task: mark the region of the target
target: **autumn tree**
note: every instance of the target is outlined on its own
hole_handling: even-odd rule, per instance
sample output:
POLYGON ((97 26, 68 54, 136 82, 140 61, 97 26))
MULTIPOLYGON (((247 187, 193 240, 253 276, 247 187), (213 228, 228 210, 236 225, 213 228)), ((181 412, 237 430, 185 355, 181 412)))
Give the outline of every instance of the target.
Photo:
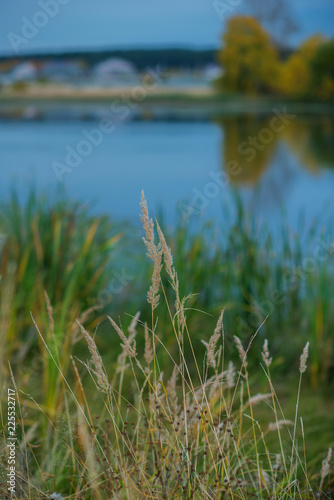
POLYGON ((284 47, 289 46, 289 42, 290 36, 298 30, 298 25, 295 14, 291 5, 291 1, 287 0, 243 0, 242 4, 245 14, 253 16, 259 21, 262 26, 270 32, 277 46, 284 47))
POLYGON ((322 35, 315 35, 304 42, 286 61, 282 62, 276 88, 278 92, 286 96, 299 97, 307 96, 309 94, 313 78, 313 71, 311 66, 311 62, 318 50, 325 40, 322 35))
POLYGON ((278 67, 278 55, 270 36, 261 26, 255 18, 247 16, 234 16, 227 21, 227 28, 223 36, 223 46, 218 54, 218 58, 223 70, 223 75, 220 82, 221 86, 226 90, 243 92, 251 94, 270 92, 273 88, 278 67))

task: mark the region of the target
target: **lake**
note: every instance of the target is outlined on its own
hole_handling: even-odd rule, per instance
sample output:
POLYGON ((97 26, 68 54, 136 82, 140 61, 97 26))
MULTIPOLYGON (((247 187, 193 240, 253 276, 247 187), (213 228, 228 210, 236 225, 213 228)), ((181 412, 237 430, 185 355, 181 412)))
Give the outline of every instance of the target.
POLYGON ((115 217, 138 221, 140 194, 143 188, 152 214, 161 209, 167 221, 172 224, 181 216, 186 220, 194 221, 211 218, 224 225, 224 206, 231 206, 234 189, 238 191, 250 213, 254 214, 260 224, 266 223, 275 228, 283 210, 293 229, 298 230, 298 218, 303 214, 308 225, 316 217, 323 213, 324 220, 333 215, 334 187, 334 119, 329 116, 284 114, 283 109, 260 114, 228 114, 211 118, 179 116, 175 119, 164 116, 133 117, 116 123, 113 131, 100 131, 101 120, 106 115, 101 107, 97 109, 96 115, 84 116, 74 114, 68 117, 57 114, 38 119, 27 108, 24 119, 1 119, 0 124, 0 154, 1 176, 0 193, 2 201, 9 197, 9 187, 14 183, 24 198, 29 183, 35 184, 39 190, 48 189, 51 195, 61 184, 70 197, 93 203, 96 213, 105 212, 115 217))

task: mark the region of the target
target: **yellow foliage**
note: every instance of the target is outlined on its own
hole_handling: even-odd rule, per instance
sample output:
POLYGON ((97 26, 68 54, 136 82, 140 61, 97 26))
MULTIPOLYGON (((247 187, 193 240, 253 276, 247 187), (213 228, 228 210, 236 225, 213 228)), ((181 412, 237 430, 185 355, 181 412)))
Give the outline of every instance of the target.
POLYGON ((222 82, 225 89, 240 91, 253 94, 260 92, 267 92, 271 90, 275 82, 278 68, 278 55, 269 35, 261 26, 255 18, 246 16, 235 16, 228 21, 226 33, 223 36, 223 47, 219 52, 218 57, 224 71, 222 82))
POLYGON ((319 89, 319 95, 321 99, 328 100, 333 100, 334 98, 334 80, 326 76, 323 80, 319 89))
POLYGON ((324 38, 320 35, 315 35, 306 40, 299 48, 298 51, 292 54, 287 61, 282 63, 280 68, 279 77, 276 84, 276 89, 281 93, 287 96, 299 97, 305 95, 308 91, 310 87, 312 76, 310 65, 310 62, 320 45, 324 42, 324 38))
POLYGON ((291 56, 288 61, 282 64, 277 84, 277 88, 281 93, 285 95, 300 96, 304 94, 308 88, 311 76, 309 66, 306 60, 298 53, 291 56))
POLYGON ((319 34, 312 36, 302 43, 298 50, 298 51, 302 56, 302 57, 308 61, 310 61, 312 57, 313 57, 320 46, 321 45, 326 41, 326 39, 323 35, 319 34))
POLYGON ((330 46, 325 53, 323 49, 329 42, 321 35, 314 35, 301 44, 299 48, 285 61, 280 61, 278 52, 269 34, 253 16, 234 16, 228 20, 226 30, 222 37, 223 43, 222 47, 218 53, 218 58, 223 70, 223 75, 217 83, 225 90, 235 92, 241 92, 249 94, 259 94, 274 93, 289 97, 301 98, 306 97, 316 97, 327 100, 334 98, 334 81, 331 60, 333 50, 330 46))

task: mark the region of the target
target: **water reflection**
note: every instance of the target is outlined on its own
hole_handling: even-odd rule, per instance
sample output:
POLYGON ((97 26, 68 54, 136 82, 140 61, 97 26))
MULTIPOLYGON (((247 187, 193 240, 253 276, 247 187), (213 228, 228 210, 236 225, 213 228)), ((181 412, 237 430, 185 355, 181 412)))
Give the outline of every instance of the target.
MULTIPOLYGON (((258 183, 264 176, 270 165, 279 161, 281 169, 287 173, 289 167, 285 163, 283 150, 285 146, 295 156, 301 166, 315 173, 324 168, 334 168, 334 119, 329 116, 306 116, 293 118, 278 131, 274 130, 272 126, 273 115, 256 116, 252 115, 227 116, 220 117, 217 121, 223 132, 222 149, 222 163, 224 170, 230 161, 237 161, 240 167, 239 173, 231 176, 231 182, 237 185, 253 185, 258 183)), ((287 179, 285 175, 281 175, 280 180, 285 183, 287 179)))
MULTIPOLYGON (((166 220, 173 224, 180 213, 174 208, 185 202, 186 206, 194 202, 201 206, 197 219, 223 220, 222 206, 233 206, 232 186, 237 188, 250 210, 255 212, 260 222, 266 221, 270 227, 277 227, 283 208, 290 223, 296 229, 298 216, 301 211, 310 222, 324 209, 324 202, 328 200, 334 205, 334 120, 331 116, 299 114, 284 126, 276 120, 273 127, 273 114, 270 109, 265 113, 254 108, 253 114, 246 113, 218 115, 205 115, 203 108, 187 109, 187 113, 180 107, 178 116, 173 109, 158 110, 152 109, 150 116, 133 116, 112 134, 104 136, 103 140, 79 166, 65 175, 63 183, 70 198, 96 201, 96 211, 110 213, 117 217, 138 221, 138 194, 143 188, 154 211, 160 207, 166 215, 166 220), (230 183, 213 185, 213 180, 224 174, 229 173, 230 183), (238 169, 228 168, 230 162, 238 163, 238 169)), ((0 120, 0 197, 6 198, 12 181, 21 185, 22 197, 26 191, 25 179, 33 179, 39 189, 55 190, 59 182, 52 167, 54 161, 65 162, 67 145, 75 149, 83 137, 83 130, 95 130, 107 108, 105 104, 80 109, 68 108, 67 120, 53 119, 55 115, 46 113, 43 118, 35 119, 28 112, 25 119, 0 120)), ((326 216, 331 217, 333 209, 327 211, 326 216)))
POLYGON ((283 132, 282 136, 292 152, 297 156, 301 164, 312 171, 316 171, 320 168, 333 168, 334 164, 334 123, 333 118, 326 116, 321 116, 309 118, 305 117, 296 120, 291 127, 287 127, 283 132))

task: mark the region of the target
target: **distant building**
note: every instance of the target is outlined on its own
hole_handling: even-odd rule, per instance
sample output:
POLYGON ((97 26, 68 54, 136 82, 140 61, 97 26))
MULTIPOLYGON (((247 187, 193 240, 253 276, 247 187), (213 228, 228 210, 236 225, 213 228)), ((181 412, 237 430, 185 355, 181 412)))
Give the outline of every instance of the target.
POLYGON ((84 66, 80 60, 68 61, 55 60, 53 61, 48 61, 43 64, 38 74, 39 78, 44 78, 49 80, 58 82, 67 81, 72 81, 79 78, 83 76, 84 72, 84 66))
POLYGON ((37 68, 34 63, 28 61, 19 64, 15 66, 11 73, 8 76, 9 82, 14 83, 20 81, 26 81, 26 82, 35 80, 37 76, 38 72, 37 68))
POLYGON ((112 83, 113 82, 121 83, 128 82, 134 83, 138 82, 138 75, 135 66, 130 62, 123 59, 117 58, 111 58, 97 64, 93 70, 93 76, 99 81, 112 83))
POLYGON ((222 73, 222 68, 217 65, 213 64, 208 64, 210 65, 205 66, 203 70, 205 80, 211 82, 222 76, 223 72, 222 73))

